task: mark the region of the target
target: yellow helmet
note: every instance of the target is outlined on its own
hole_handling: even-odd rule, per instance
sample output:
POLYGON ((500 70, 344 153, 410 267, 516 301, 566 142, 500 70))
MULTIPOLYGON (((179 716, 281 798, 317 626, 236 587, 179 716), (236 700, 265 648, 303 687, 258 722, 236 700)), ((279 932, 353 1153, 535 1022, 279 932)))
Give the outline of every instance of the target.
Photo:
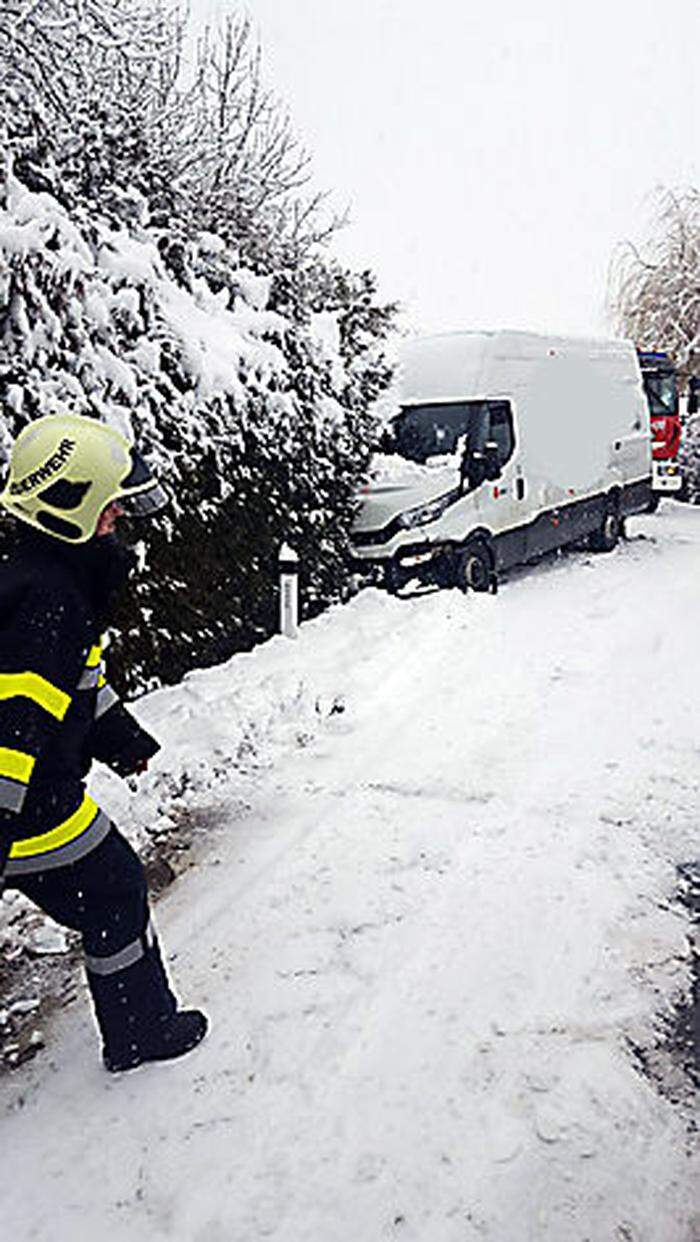
POLYGON ((18 436, 11 452, 9 474, 0 502, 16 518, 69 543, 84 543, 94 535, 100 515, 111 502, 118 500, 127 513, 149 515, 167 504, 168 497, 133 446, 115 429, 92 418, 68 414, 45 416, 27 425, 18 436))

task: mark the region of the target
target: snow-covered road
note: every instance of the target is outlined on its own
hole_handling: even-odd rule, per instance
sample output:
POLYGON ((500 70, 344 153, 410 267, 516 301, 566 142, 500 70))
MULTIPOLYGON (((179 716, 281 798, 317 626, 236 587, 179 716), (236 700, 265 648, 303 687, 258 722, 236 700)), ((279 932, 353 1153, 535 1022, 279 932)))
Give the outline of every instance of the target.
POLYGON ((20 1242, 168 1240, 179 1242, 373 1242, 391 1238, 429 1242, 691 1242, 700 1238, 700 1154, 689 1132, 691 1104, 672 1105, 636 1071, 626 1041, 652 1046, 654 1017, 688 984, 687 924, 670 901, 677 863, 700 856, 700 511, 666 504, 655 516, 630 522, 631 541, 610 557, 572 555, 512 575, 496 599, 444 592, 402 603, 370 591, 304 628, 297 644, 279 640, 151 699, 144 709, 165 739, 203 755, 216 732, 219 770, 227 764, 224 719, 236 696, 267 703, 292 684, 267 766, 233 766, 208 797, 231 808, 198 849, 198 863, 158 906, 158 919, 180 993, 212 1017, 211 1037, 185 1061, 110 1079, 100 1070, 83 1000, 55 1025, 47 1053, 0 1086, 0 1194, 4 1236, 20 1242), (308 728, 303 704, 319 701, 324 720, 308 728))

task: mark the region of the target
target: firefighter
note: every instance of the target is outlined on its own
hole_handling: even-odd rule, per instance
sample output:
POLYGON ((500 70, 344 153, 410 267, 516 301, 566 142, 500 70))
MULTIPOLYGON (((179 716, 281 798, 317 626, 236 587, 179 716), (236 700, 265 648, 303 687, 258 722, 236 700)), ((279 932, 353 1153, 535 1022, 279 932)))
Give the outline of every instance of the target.
POLYGON ((122 777, 141 771, 159 747, 122 704, 105 677, 101 640, 113 596, 128 576, 132 555, 117 541, 113 528, 122 513, 145 516, 160 510, 168 499, 136 450, 115 429, 89 417, 52 414, 32 422, 18 435, 11 453, 9 475, 0 503, 17 520, 7 561, 0 570, 0 884, 18 889, 60 924, 82 933, 87 979, 102 1040, 104 1066, 112 1073, 133 1068, 144 1062, 174 1058, 191 1050, 206 1035, 207 1019, 197 1010, 179 1010, 167 977, 149 910, 144 870, 133 849, 87 793, 84 784, 92 759, 103 761, 122 777))

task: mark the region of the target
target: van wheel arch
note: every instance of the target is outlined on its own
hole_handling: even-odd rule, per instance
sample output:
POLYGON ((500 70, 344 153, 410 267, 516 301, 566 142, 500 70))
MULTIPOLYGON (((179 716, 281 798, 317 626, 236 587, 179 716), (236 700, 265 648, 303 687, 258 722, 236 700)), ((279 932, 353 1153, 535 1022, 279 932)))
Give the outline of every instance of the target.
POLYGON ((490 540, 479 532, 469 537, 464 544, 456 549, 454 560, 454 575, 455 585, 465 592, 495 592, 496 586, 495 555, 490 540))

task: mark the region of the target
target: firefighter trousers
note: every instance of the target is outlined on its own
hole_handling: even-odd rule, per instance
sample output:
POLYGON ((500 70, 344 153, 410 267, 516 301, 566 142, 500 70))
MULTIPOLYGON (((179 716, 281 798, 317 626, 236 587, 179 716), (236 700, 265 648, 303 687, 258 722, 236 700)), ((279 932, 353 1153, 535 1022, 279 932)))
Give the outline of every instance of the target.
POLYGON ((120 1060, 149 1041, 160 1022, 176 1011, 176 1001, 169 984, 149 914, 146 878, 141 861, 127 841, 113 826, 102 842, 83 857, 60 868, 9 878, 6 886, 18 889, 59 924, 82 933, 87 978, 106 1056, 120 1060))

